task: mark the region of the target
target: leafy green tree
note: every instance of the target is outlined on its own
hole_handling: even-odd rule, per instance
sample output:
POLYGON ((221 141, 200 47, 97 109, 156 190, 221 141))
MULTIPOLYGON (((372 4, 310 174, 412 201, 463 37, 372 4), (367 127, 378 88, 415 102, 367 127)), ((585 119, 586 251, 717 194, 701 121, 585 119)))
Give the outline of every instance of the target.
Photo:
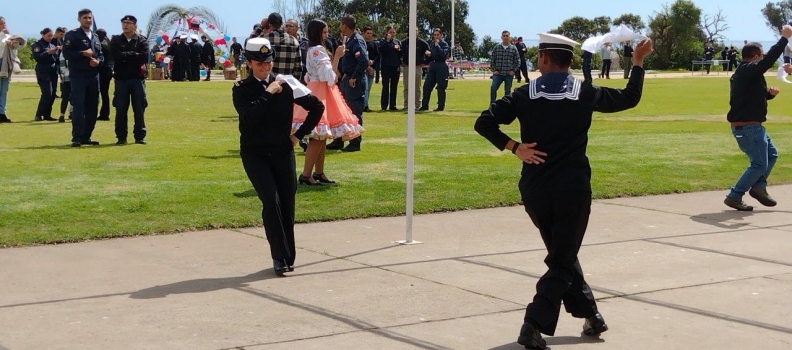
MULTIPOLYGON (((325 20, 328 24, 331 35, 337 35, 338 27, 337 19, 343 15, 348 14, 354 15, 358 22, 358 27, 371 26, 378 37, 383 37, 386 27, 393 25, 396 29, 398 37, 405 37, 409 29, 409 24, 405 20, 409 14, 409 0, 318 0, 313 10, 302 14, 300 19, 303 23, 307 23, 312 19, 317 18, 325 20)), ((419 29, 419 35, 425 38, 429 38, 432 28, 439 27, 445 32, 445 39, 451 46, 451 0, 419 0, 417 24, 419 29)), ((465 52, 474 52, 476 37, 471 27, 466 21, 469 11, 467 0, 455 0, 455 39, 460 42, 465 52)))
POLYGON ((597 31, 597 24, 593 21, 580 16, 576 16, 563 21, 559 27, 550 31, 551 33, 560 34, 577 41, 581 42, 590 37, 596 35, 597 31))
POLYGON ((677 0, 670 6, 664 5, 662 10, 649 20, 650 37, 654 42, 655 55, 651 56, 647 64, 660 69, 689 67, 690 61, 701 57, 701 47, 705 35, 699 25, 702 11, 691 0, 677 0))
POLYGON ((782 26, 788 23, 792 17, 792 0, 785 0, 774 3, 768 2, 761 11, 766 20, 766 24, 772 31, 778 35, 780 35, 782 26))
POLYGON ((602 35, 610 32, 611 25, 612 19, 608 16, 600 16, 593 19, 592 22, 594 25, 596 30, 595 35, 602 35))
POLYGON ((482 38, 482 42, 476 51, 478 58, 490 59, 491 53, 494 48, 498 43, 494 41, 490 35, 486 35, 482 38))
POLYGON ((17 51, 18 57, 20 61, 20 69, 35 69, 35 61, 32 56, 31 46, 39 39, 33 38, 28 38, 25 46, 18 49, 17 51))

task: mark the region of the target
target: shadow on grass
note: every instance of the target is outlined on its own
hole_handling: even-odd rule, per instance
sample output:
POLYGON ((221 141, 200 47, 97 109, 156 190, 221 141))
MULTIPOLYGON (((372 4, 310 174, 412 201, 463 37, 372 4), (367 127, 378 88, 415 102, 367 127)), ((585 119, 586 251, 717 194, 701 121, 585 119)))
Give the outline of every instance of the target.
POLYGON ((180 294, 190 294, 211 292, 226 289, 236 289, 248 286, 248 283, 275 278, 278 277, 272 269, 266 269, 245 276, 220 278, 207 278, 183 281, 170 284, 156 286, 144 289, 131 293, 129 297, 133 299, 148 299, 163 298, 169 295, 180 294))
POLYGON ((219 155, 213 156, 205 155, 197 156, 197 157, 206 159, 215 160, 223 159, 236 158, 241 158, 239 150, 228 150, 226 155, 219 155))
POLYGON ((99 148, 116 147, 120 147, 112 143, 109 144, 104 144, 92 146, 93 145, 86 145, 79 147, 73 147, 69 144, 59 145, 47 145, 43 146, 27 147, 18 148, 16 149, 29 150, 42 150, 63 149, 61 150, 70 149, 75 149, 80 148, 84 149, 89 148, 99 148))

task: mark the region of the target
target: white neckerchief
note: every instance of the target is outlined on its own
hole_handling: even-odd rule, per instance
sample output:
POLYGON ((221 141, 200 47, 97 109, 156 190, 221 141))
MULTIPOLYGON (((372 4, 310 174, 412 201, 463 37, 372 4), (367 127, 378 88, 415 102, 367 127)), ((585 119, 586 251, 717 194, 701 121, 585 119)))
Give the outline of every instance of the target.
POLYGON ((93 40, 92 39, 93 34, 91 30, 87 31, 84 31, 84 32, 88 38, 89 40, 93 40))

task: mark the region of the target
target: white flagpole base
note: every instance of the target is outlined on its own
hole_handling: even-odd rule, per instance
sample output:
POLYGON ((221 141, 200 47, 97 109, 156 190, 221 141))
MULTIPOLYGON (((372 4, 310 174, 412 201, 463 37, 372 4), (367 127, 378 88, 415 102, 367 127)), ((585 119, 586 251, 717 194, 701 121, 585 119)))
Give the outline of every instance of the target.
POLYGON ((392 243, 403 245, 408 245, 423 244, 422 242, 413 240, 411 241, 402 240, 393 242, 392 243))

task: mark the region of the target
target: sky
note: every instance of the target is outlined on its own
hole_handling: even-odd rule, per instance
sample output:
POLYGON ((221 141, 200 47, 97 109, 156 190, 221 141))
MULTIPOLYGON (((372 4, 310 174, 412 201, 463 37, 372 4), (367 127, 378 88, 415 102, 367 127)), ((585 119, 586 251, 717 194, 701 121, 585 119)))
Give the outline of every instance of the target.
MULTIPOLYGON (((210 8, 225 22, 230 36, 245 37, 250 33, 252 26, 273 11, 274 0, 243 0, 230 2, 194 0, 157 1, 151 0, 118 1, 88 0, 77 2, 57 0, 36 0, 35 12, 28 6, 7 6, 0 10, 0 16, 4 17, 12 34, 19 34, 29 37, 40 37, 39 33, 43 28, 63 26, 71 29, 78 26, 77 11, 84 6, 93 11, 98 26, 113 34, 120 32, 120 19, 127 14, 137 16, 140 30, 145 30, 148 17, 158 7, 171 3, 184 7, 203 6, 210 8)), ((515 36, 523 36, 527 41, 536 38, 535 34, 556 28, 563 20, 575 16, 590 18, 604 15, 615 18, 624 13, 633 13, 641 16, 645 23, 669 1, 643 0, 574 0, 539 1, 533 0, 467 0, 470 8, 470 13, 467 19, 479 39, 488 34, 497 38, 502 30, 508 30, 515 36)), ((728 41, 774 41, 776 37, 767 26, 760 11, 769 0, 744 0, 738 1, 694 0, 695 4, 706 14, 714 14, 721 10, 730 28, 724 33, 728 41)))

